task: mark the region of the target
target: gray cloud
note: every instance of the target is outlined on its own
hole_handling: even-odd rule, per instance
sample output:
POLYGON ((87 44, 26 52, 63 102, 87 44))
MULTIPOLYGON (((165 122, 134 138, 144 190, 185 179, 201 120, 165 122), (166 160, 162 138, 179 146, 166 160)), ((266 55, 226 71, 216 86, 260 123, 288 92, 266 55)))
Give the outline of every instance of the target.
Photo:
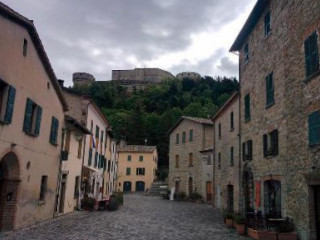
MULTIPOLYGON (((98 80, 110 79, 111 69, 121 69, 137 67, 129 60, 135 58, 139 66, 164 54, 185 50, 191 45, 191 35, 205 31, 217 31, 225 25, 236 18, 246 5, 255 0, 227 0, 201 0, 201 4, 198 0, 108 0, 95 0, 91 1, 79 0, 70 0, 66 1, 60 0, 4 0, 3 2, 30 19, 33 19, 43 42, 57 76, 66 80, 71 85, 71 74, 75 71, 86 71, 95 75, 98 80)), ((212 74, 212 64, 217 63, 218 56, 207 54, 211 57, 199 61, 194 67, 196 71, 202 74, 212 74)), ((222 58, 219 69, 232 73, 232 67, 228 59, 222 58)), ((187 61, 170 68, 171 71, 191 67, 187 61)))

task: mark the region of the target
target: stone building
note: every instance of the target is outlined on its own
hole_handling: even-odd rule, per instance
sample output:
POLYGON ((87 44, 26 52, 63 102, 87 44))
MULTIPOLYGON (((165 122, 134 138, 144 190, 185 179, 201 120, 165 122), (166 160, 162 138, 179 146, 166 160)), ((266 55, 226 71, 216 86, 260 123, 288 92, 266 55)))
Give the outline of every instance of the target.
POLYGON ((88 86, 95 82, 95 77, 91 74, 83 72, 75 72, 77 73, 73 73, 73 82, 74 86, 78 87, 79 86, 88 86))
POLYGON ((128 145, 122 141, 118 148, 118 166, 117 187, 118 191, 129 192, 134 192, 145 191, 150 189, 151 185, 156 178, 156 174, 158 161, 158 157, 157 150, 156 146, 132 145, 128 145))
POLYGON ((0 45, 1 56, 0 61, 0 231, 7 231, 34 224, 53 217, 55 207, 59 173, 62 128, 64 121, 64 113, 68 107, 33 22, 19 14, 0 2, 0 26, 1 30, 0 45))
POLYGON ((196 80, 198 80, 202 77, 201 76, 199 73, 193 72, 182 72, 178 74, 177 74, 176 78, 180 79, 181 80, 185 78, 196 80))
POLYGON ((226 209, 230 211, 239 211, 239 185, 240 181, 239 177, 239 173, 241 162, 239 152, 239 95, 236 91, 226 102, 213 117, 212 120, 214 124, 214 150, 215 154, 214 171, 215 197, 214 206, 219 209, 226 209))
POLYGON ((260 210, 268 217, 290 217, 294 220, 301 240, 320 239, 320 167, 319 154, 320 133, 319 129, 320 117, 319 111, 320 107, 319 89, 320 85, 319 56, 320 36, 320 2, 316 0, 293 1, 283 0, 258 0, 248 19, 231 47, 231 51, 239 51, 240 71, 240 114, 242 151, 241 180, 241 205, 247 212, 260 210))
POLYGON ((207 157, 212 155, 213 139, 213 124, 210 119, 196 118, 183 116, 168 132, 170 136, 169 149, 169 189, 175 188, 175 193, 184 192, 189 195, 195 192, 201 195, 209 201, 212 201, 212 193, 213 189, 212 182, 213 165, 211 160, 210 162, 207 157))

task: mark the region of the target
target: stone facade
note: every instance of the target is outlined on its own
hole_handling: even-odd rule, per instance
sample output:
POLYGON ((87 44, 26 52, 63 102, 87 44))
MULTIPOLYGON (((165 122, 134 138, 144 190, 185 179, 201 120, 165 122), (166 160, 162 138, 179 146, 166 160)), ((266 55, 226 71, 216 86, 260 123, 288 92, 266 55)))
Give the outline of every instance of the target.
POLYGON ((53 72, 45 52, 33 23, 0 2, 0 26, 1 30, 0 49, 3 55, 0 59, 0 187, 0 231, 7 231, 34 224, 53 217, 56 200, 57 181, 59 173, 61 134, 64 121, 64 113, 67 109, 67 104, 63 96, 57 80, 53 72), (52 124, 53 116, 58 123, 52 135, 52 124), (55 141, 50 137, 55 136, 55 141))
POLYGON ((157 150, 156 146, 132 145, 127 145, 122 141, 118 147, 118 167, 117 186, 118 192, 132 192, 145 191, 151 188, 151 186, 156 177, 156 174, 158 162, 158 157, 157 150))
POLYGON ((213 124, 210 119, 206 119, 189 117, 183 117, 170 129, 169 158, 169 185, 170 189, 175 188, 175 192, 184 192, 188 195, 194 192, 198 193, 206 199, 207 192, 211 193, 213 191, 207 191, 203 183, 206 182, 211 182, 211 188, 212 186, 212 176, 203 173, 213 172, 213 164, 203 164, 204 151, 212 150, 213 142, 213 124))
POLYGON ((320 2, 316 0, 294 1, 282 0, 258 1, 247 22, 241 31, 230 51, 240 51, 240 83, 241 87, 240 100, 241 140, 242 144, 252 139, 252 160, 242 161, 242 191, 250 194, 242 194, 241 206, 249 210, 260 210, 267 215, 271 213, 284 217, 288 216, 294 219, 301 240, 310 240, 320 239, 319 224, 315 219, 319 214, 319 203, 315 204, 314 193, 319 190, 320 182, 320 177, 319 145, 310 146, 309 141, 310 135, 319 134, 309 131, 308 119, 310 114, 320 110, 319 78, 319 69, 312 76, 306 77, 305 42, 312 34, 317 34, 317 58, 319 63, 320 29, 320 2), (267 106, 266 80, 272 72, 274 101, 267 106), (265 134, 273 132, 277 130, 276 135, 276 151, 269 152, 270 137, 266 137, 267 141, 263 140, 265 134), (245 97, 250 93, 250 118, 245 119, 245 97), (270 193, 269 184, 270 182, 277 192, 270 193), (268 196, 268 191, 276 201, 272 204, 268 196), (266 35, 266 21, 271 23, 266 35), (316 223, 318 225, 318 237, 316 232, 316 223), (263 142, 267 142, 265 148, 263 142))
POLYGON ((239 152, 239 94, 235 92, 220 109, 212 120, 214 124, 214 154, 215 152, 214 171, 215 197, 214 206, 219 209, 227 209, 231 211, 239 211, 239 171, 241 162, 239 152))
POLYGON ((176 78, 180 79, 181 80, 185 78, 194 79, 194 80, 198 80, 202 77, 201 76, 199 73, 193 72, 182 72, 178 74, 177 74, 176 78))
POLYGON ((95 79, 93 75, 88 73, 82 72, 75 72, 77 73, 73 73, 73 82, 74 86, 87 86, 95 82, 95 79))

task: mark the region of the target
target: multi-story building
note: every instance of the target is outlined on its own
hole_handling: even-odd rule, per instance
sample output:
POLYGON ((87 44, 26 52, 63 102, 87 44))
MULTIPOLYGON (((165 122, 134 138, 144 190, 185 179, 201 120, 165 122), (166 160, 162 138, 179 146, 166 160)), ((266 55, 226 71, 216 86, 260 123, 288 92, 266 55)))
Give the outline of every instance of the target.
POLYGON ((226 209, 230 211, 239 211, 239 185, 240 181, 239 176, 239 172, 241 163, 240 159, 239 150, 239 95, 236 91, 225 103, 213 117, 212 120, 214 124, 214 150, 215 154, 214 171, 215 197, 214 206, 219 209, 226 209))
POLYGON ((158 157, 157 150, 156 146, 132 145, 128 145, 122 141, 118 147, 118 169, 117 184, 117 188, 119 192, 135 192, 146 191, 151 188, 151 184, 152 184, 156 177, 157 166, 158 162, 158 157))
POLYGON ((232 46, 230 50, 240 52, 239 58, 240 64, 240 106, 241 140, 244 150, 241 175, 242 182, 242 188, 241 206, 247 211, 262 211, 266 216, 279 217, 292 217, 294 221, 301 240, 320 239, 320 163, 319 159, 320 141, 320 96, 319 92, 320 82, 319 56, 320 36, 320 2, 316 0, 293 1, 283 0, 258 0, 248 19, 232 46), (247 157, 250 147, 252 151, 252 158, 247 157))
POLYGON ((169 185, 170 189, 174 188, 176 193, 181 192, 185 192, 188 196, 194 192, 198 193, 211 202, 213 189, 212 182, 213 165, 211 161, 206 160, 204 165, 203 160, 208 158, 203 158, 204 153, 212 151, 213 141, 213 124, 210 119, 196 118, 183 116, 169 131, 170 136, 169 151, 169 185), (211 174, 203 174, 206 172, 211 174))
POLYGON ((0 25, 1 29, 0 48, 2 55, 0 59, 0 231, 12 230, 36 223, 53 217, 56 201, 60 160, 61 132, 64 121, 64 113, 68 108, 39 36, 32 21, 22 16, 0 2, 0 25))

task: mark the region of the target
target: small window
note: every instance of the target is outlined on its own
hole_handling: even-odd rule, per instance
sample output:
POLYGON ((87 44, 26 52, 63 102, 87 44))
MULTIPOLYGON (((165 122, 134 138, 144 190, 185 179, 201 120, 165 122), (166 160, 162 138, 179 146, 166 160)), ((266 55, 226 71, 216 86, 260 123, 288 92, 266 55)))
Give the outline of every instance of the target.
POLYGON ((5 82, 0 79, 0 123, 9 124, 12 122, 14 106, 16 91, 16 89, 12 86, 9 85, 5 82))
POLYGON ((102 146, 104 139, 104 131, 101 130, 100 138, 100 142, 101 146, 102 146))
POLYGON ((28 42, 25 38, 23 44, 23 56, 25 56, 26 58, 27 54, 28 46, 28 42))
POLYGON ((230 150, 230 166, 234 166, 234 147, 231 147, 230 150))
POLYGON ((186 141, 186 132, 183 132, 182 135, 182 143, 185 143, 186 141))
POLYGON ((126 168, 126 174, 127 176, 131 175, 131 168, 126 168))
POLYGON ((306 39, 304 43, 305 57, 305 63, 306 73, 306 77, 308 77, 319 71, 319 62, 318 45, 318 41, 317 39, 318 37, 316 32, 313 33, 313 34, 306 39))
POLYGON ((139 155, 139 161, 142 162, 144 158, 143 158, 142 154, 140 157, 139 155))
POLYGON ((40 128, 42 113, 42 108, 31 100, 32 99, 27 98, 24 121, 23 130, 27 133, 34 136, 38 136, 40 132, 40 128))
POLYGON ((320 111, 316 111, 316 112, 311 113, 308 118, 308 123, 309 141, 309 145, 313 145, 318 144, 320 143, 320 111))
POLYGON ((244 51, 243 49, 244 55, 244 61, 246 64, 249 60, 249 51, 248 42, 244 47, 244 51))
POLYGON ((95 135, 97 140, 99 140, 99 132, 100 130, 98 125, 96 125, 96 134, 95 135))
MULTIPOLYGON (((51 129, 50 134, 50 138, 49 142, 54 145, 57 145, 58 133, 59 126, 59 122, 57 118, 53 117, 52 116, 51 129)), ((70 140, 69 141, 70 143, 70 140)))
POLYGON ((49 177, 45 176, 42 176, 41 180, 40 191, 39 201, 45 201, 45 198, 47 190, 47 178, 49 177))
POLYGON ((92 150, 90 147, 88 157, 88 166, 91 166, 92 164, 92 150))
POLYGON ((218 155, 218 169, 221 169, 221 152, 219 152, 218 155))
POLYGON ((79 195, 79 186, 80 178, 81 177, 77 176, 75 177, 75 181, 74 196, 75 200, 79 195))
POLYGON ((193 167, 193 153, 189 153, 189 167, 193 167))
POLYGON ((266 105, 267 107, 273 104, 274 104, 274 88, 273 77, 273 73, 270 73, 266 78, 266 105))
POLYGON ((210 154, 208 155, 207 156, 207 165, 211 165, 212 163, 211 158, 211 154, 210 154))
POLYGON ((77 155, 78 159, 80 159, 82 155, 82 145, 83 139, 79 140, 78 141, 78 154, 77 155))
POLYGON ((250 94, 247 94, 245 97, 244 101, 245 103, 245 121, 249 121, 251 118, 251 116, 250 103, 251 105, 250 100, 250 94))
POLYGON ((93 120, 91 120, 90 130, 93 135, 93 120))
POLYGON ((145 168, 137 168, 136 171, 136 175, 145 175, 145 168))
POLYGON ((177 132, 176 137, 176 144, 179 144, 179 134, 177 132))
POLYGON ((232 111, 230 114, 230 130, 234 130, 234 114, 232 111))
POLYGON ((221 123, 219 123, 218 128, 218 135, 219 139, 220 139, 222 135, 221 130, 221 123))
POLYGON ((179 166, 179 155, 176 155, 175 158, 175 167, 178 168, 179 166))
POLYGON ((127 161, 131 161, 131 157, 132 159, 131 155, 128 155, 127 157, 127 161))
POLYGON ((248 141, 243 143, 242 148, 243 161, 250 160, 252 160, 252 151, 253 149, 252 144, 252 140, 248 140, 248 141))
POLYGON ((99 155, 97 151, 96 150, 94 161, 94 167, 96 168, 98 165, 98 161, 99 155))
POLYGON ((263 137, 263 149, 264 157, 273 156, 279 155, 278 154, 278 130, 275 130, 267 134, 264 134, 263 137))
POLYGON ((264 22, 264 32, 265 36, 266 36, 270 35, 271 31, 271 16, 270 11, 265 15, 264 22))
POLYGON ((189 142, 193 141, 193 130, 189 130, 189 142))

